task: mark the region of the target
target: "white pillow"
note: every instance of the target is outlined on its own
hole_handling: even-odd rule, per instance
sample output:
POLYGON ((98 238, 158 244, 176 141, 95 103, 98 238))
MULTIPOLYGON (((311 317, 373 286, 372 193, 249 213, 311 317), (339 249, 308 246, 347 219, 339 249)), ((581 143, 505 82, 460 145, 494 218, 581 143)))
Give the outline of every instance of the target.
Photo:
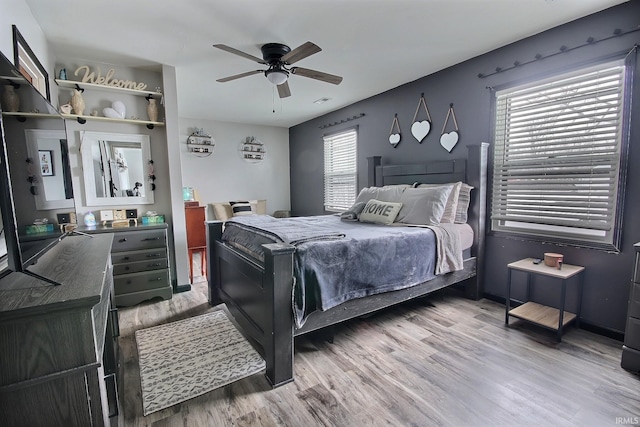
POLYGON ((415 185, 415 188, 428 188, 446 186, 450 186, 452 189, 448 197, 444 212, 442 217, 440 223, 455 223, 456 212, 460 190, 463 182, 459 182, 443 184, 419 184, 415 185))
POLYGON ((366 204, 359 216, 359 221, 366 222, 370 222, 389 225, 393 223, 402 207, 402 203, 389 202, 371 199, 366 204))
POLYGON ((468 210, 470 202, 470 192, 474 187, 467 184, 463 183, 460 189, 460 192, 458 198, 458 205, 456 209, 456 214, 454 222, 458 224, 462 224, 467 223, 468 219, 468 210))
POLYGON ((404 190, 401 199, 402 207, 396 219, 396 222, 408 224, 421 225, 439 225, 444 212, 447 201, 453 186, 442 186, 440 187, 412 188, 404 190))
POLYGON ((365 203, 372 199, 375 199, 381 201, 398 202, 403 191, 404 191, 405 187, 397 186, 390 186, 388 187, 366 187, 361 190, 356 199, 356 202, 363 202, 365 203))

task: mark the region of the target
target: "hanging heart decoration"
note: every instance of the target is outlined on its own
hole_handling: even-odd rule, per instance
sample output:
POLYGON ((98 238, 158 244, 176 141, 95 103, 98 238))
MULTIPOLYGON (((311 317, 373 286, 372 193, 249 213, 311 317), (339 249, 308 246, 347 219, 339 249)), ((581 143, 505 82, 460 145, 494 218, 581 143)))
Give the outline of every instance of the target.
POLYGON ((431 119, 426 103, 424 99, 424 93, 422 93, 416 111, 414 115, 413 122, 411 129, 412 134, 420 144, 430 131, 431 127, 431 119), (427 118, 427 120, 420 121, 416 121, 417 116, 419 110, 421 106, 424 107, 427 118))
POLYGON ((397 118, 397 114, 395 114, 392 124, 389 137, 389 141, 391 145, 395 148, 399 143, 401 139, 401 133, 398 120, 397 118), (397 128, 396 132, 394 132, 394 128, 397 128))
POLYGON ((431 122, 424 120, 426 121, 414 122, 412 125, 411 130, 412 134, 416 139, 420 144, 423 139, 427 136, 430 131, 431 127, 431 122))
POLYGON ((124 119, 126 115, 126 108, 123 102, 119 101, 115 101, 112 103, 112 107, 108 107, 103 109, 103 113, 105 117, 117 119, 124 119))
POLYGON ((459 130, 457 122, 453 108, 453 103, 451 103, 447 114, 443 128, 441 133, 440 142, 441 146, 447 150, 450 153, 458 142, 459 140, 459 130), (445 131, 450 115, 452 118, 455 126, 455 130, 445 134, 445 131))
POLYGON ((440 144, 450 153, 457 143, 459 138, 458 132, 456 131, 450 131, 452 132, 442 134, 440 140, 440 144))

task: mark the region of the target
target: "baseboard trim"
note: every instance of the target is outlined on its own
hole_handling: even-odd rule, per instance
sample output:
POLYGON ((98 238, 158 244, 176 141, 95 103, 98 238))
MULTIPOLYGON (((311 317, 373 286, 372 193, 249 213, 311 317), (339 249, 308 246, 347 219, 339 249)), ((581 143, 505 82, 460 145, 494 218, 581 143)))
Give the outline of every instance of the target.
MULTIPOLYGON (((624 333, 600 326, 581 319, 580 324, 580 328, 593 333, 600 335, 622 342, 624 341, 624 333)), ((506 299, 502 297, 485 293, 483 296, 485 298, 498 303, 505 304, 506 299)))

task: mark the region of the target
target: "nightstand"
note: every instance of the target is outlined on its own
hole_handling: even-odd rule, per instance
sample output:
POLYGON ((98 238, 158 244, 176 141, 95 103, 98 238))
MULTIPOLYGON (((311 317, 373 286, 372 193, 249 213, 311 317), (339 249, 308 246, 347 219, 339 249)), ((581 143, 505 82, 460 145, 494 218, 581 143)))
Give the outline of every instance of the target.
POLYGON ((534 264, 534 258, 527 258, 507 264, 508 270, 505 322, 508 326, 510 316, 518 318, 557 332, 557 339, 560 343, 564 327, 574 319, 577 327, 579 325, 582 295, 582 280, 585 267, 567 264, 563 264, 561 269, 544 265, 544 263, 534 264), (533 275, 541 275, 556 278, 561 280, 559 309, 529 301, 533 275), (527 301, 518 307, 511 309, 511 278, 513 269, 527 273, 527 301), (567 281, 578 274, 578 297, 576 313, 565 311, 567 281))

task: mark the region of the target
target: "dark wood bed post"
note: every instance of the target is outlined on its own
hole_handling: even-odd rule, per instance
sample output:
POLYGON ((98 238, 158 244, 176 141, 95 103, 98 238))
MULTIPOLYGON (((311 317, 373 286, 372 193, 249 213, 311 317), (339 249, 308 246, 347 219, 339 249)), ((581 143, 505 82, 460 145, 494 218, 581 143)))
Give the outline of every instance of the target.
POLYGON ((487 199, 487 187, 488 143, 480 143, 482 144, 466 146, 468 150, 467 163, 467 183, 475 188, 471 192, 471 199, 469 213, 469 222, 474 230, 474 240, 472 248, 472 256, 476 256, 476 276, 472 279, 473 283, 465 287, 465 294, 468 298, 477 300, 483 297, 484 254, 487 199))
POLYGON ((216 241, 220 241, 221 239, 223 228, 222 230, 223 221, 206 221, 206 238, 207 252, 206 260, 207 264, 208 290, 209 303, 212 307, 223 303, 218 291, 220 287, 220 272, 217 266, 218 258, 214 256, 215 252, 213 250, 216 241))
MULTIPOLYGON (((266 365, 266 376, 273 388, 293 381, 294 333, 293 310, 290 303, 288 307, 289 313, 283 313, 278 310, 273 310, 267 321, 263 346, 266 365)), ((263 245, 264 251, 264 269, 266 273, 263 279, 263 286, 266 298, 272 307, 282 307, 282 301, 291 301, 293 290, 293 254, 296 247, 286 244, 275 243, 263 245)))

